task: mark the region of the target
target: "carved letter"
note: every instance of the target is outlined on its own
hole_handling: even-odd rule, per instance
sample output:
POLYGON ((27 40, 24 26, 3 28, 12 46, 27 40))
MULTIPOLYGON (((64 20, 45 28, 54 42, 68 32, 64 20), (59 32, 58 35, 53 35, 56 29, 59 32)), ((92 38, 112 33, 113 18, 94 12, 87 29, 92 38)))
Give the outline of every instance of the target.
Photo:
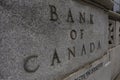
POLYGON ((98 49, 101 49, 101 44, 99 40, 98 45, 98 49))
POLYGON ((84 44, 83 45, 81 55, 81 56, 86 55, 86 50, 84 44))
POLYGON ((91 42, 90 45, 90 51, 91 53, 95 50, 95 46, 94 42, 91 42))
POLYGON ((91 13, 90 15, 90 24, 94 24, 93 19, 93 15, 91 13))
POLYGON ((27 57, 24 62, 24 70, 27 72, 32 73, 38 70, 39 66, 40 65, 36 66, 36 68, 34 69, 27 68, 29 67, 27 65, 28 63, 31 59, 35 59, 39 56, 35 55, 33 55, 28 57, 27 57))
POLYGON ((77 32, 74 30, 73 29, 70 33, 70 36, 72 40, 75 40, 77 37, 77 32))
POLYGON ((59 59, 56 49, 55 50, 53 57, 51 66, 54 66, 54 61, 57 60, 57 63, 61 63, 61 61, 59 59))
POLYGON ((58 16, 56 8, 54 5, 49 5, 50 9, 51 16, 50 20, 53 21, 57 21, 58 20, 58 16))
POLYGON ((70 53, 74 58, 75 56, 75 47, 73 47, 73 52, 72 50, 68 48, 69 53, 68 51, 69 57, 68 58, 70 61, 70 53))
POLYGON ((73 23, 74 22, 71 10, 69 9, 67 20, 67 22, 72 22, 73 23))
POLYGON ((80 30, 81 34, 81 39, 83 39, 83 31, 85 30, 82 29, 80 30))
POLYGON ((80 11, 80 18, 79 16, 80 22, 81 23, 85 23, 85 13, 82 14, 80 11))

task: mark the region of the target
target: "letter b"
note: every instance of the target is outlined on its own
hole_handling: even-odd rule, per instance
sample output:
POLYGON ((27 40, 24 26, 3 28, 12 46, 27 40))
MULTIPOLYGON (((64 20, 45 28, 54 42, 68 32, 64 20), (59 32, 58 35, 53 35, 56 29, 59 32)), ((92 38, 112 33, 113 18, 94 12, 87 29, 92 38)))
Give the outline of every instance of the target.
POLYGON ((58 20, 58 16, 56 8, 54 5, 49 5, 50 9, 50 18, 51 16, 50 20, 53 21, 57 21, 58 20))

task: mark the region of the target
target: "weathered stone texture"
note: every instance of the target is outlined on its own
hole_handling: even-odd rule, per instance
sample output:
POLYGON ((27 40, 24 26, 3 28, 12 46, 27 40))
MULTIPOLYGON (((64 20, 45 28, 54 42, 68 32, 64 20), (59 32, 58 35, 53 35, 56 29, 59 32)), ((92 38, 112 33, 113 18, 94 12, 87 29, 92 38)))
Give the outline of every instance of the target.
POLYGON ((98 58, 104 54, 107 51, 108 47, 108 35, 108 18, 107 13, 102 10, 91 5, 86 4, 81 2, 78 2, 74 0, 0 0, 0 80, 60 80, 77 69, 78 69, 85 64, 94 60, 98 58), (80 22, 80 12, 81 12, 83 16, 85 13, 85 23, 83 18, 80 22), (84 30, 83 32, 82 34, 82 30, 84 30), (33 70, 36 69, 38 70, 33 70))

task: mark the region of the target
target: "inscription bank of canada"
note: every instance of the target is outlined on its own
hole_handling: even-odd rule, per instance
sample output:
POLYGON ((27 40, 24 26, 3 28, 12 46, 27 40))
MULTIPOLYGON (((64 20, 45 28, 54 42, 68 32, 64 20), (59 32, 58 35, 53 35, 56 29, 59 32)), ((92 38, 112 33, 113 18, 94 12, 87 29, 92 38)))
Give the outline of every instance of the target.
MULTIPOLYGON (((97 43, 93 42, 91 42, 87 45, 89 45, 89 51, 86 50, 86 46, 83 42, 81 46, 83 47, 81 48, 83 49, 80 49, 79 53, 80 55, 78 56, 83 56, 89 54, 87 53, 92 53, 96 50, 98 50, 102 49, 101 41, 99 40, 98 39, 97 43)), ((90 25, 94 24, 94 19, 93 21, 94 16, 91 14, 88 15, 90 16, 86 16, 86 13, 84 12, 79 12, 79 18, 78 16, 79 20, 79 23, 85 24, 92 24, 90 25), (87 18, 85 17, 90 17, 89 18, 89 20, 86 20, 87 18), (87 21, 87 23, 85 22, 87 21)), ((29 56, 25 59, 24 63, 24 67, 25 71, 30 72, 34 72, 38 70, 39 68, 39 64, 33 69, 28 68, 28 67, 27 65, 30 60, 35 59, 40 55, 31 55, 33 56, 29 56)), ((58 10, 54 5, 49 5, 50 13, 50 21, 55 22, 60 18, 59 15, 59 13, 57 13, 57 9, 58 10)), ((54 49, 53 56, 51 60, 50 66, 55 66, 55 63, 59 64, 62 63, 61 60, 62 58, 59 57, 59 53, 58 53, 57 49, 54 49)), ((69 52, 64 55, 68 57, 68 60, 70 60, 72 56, 74 58, 79 55, 76 54, 76 50, 77 51, 75 46, 71 47, 73 48, 69 48, 65 49, 69 52)), ((68 12, 66 15, 67 16, 66 18, 66 22, 70 23, 74 23, 75 22, 73 16, 71 9, 69 7, 68 12)), ((78 33, 77 31, 73 29, 73 30, 70 31, 70 35, 69 35, 71 39, 72 40, 76 40, 78 33)), ((78 30, 81 32, 79 32, 81 36, 80 35, 80 39, 83 39, 84 37, 84 29, 78 30)))

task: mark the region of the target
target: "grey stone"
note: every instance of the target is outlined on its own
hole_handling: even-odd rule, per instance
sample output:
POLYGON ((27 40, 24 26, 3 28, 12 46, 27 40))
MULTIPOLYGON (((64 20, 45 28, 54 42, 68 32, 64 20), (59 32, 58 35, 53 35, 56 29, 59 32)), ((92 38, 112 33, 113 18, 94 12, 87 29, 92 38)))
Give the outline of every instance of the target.
POLYGON ((117 47, 120 43, 120 22, 118 21, 116 21, 116 27, 115 25, 116 30, 116 34, 115 38, 116 36, 116 40, 115 43, 116 41, 116 45, 117 47))
POLYGON ((110 55, 108 52, 108 54, 103 56, 101 59, 97 60, 91 64, 90 65, 86 65, 84 68, 79 70, 65 78, 64 80, 111 80, 111 64, 110 66, 111 62, 109 58, 109 56, 110 55))
POLYGON ((85 64, 95 60, 101 56, 107 51, 108 47, 108 36, 107 38, 108 32, 108 17, 106 12, 101 9, 97 8, 96 7, 82 2, 78 2, 77 0, 0 0, 0 79, 7 80, 61 80, 61 79, 75 71, 81 67, 85 64), (85 12, 85 17, 86 21, 84 24, 84 20, 83 18, 80 24, 79 18, 80 12, 81 12, 83 16, 85 12), (56 20, 57 16, 58 14, 59 19, 56 20), (51 16, 55 17, 53 18, 55 19, 51 19, 51 16), (53 11, 57 11, 57 15, 55 12, 53 11), (83 32, 83 34, 81 30, 85 30, 83 32), (73 17, 74 23, 72 20, 73 17), (52 15, 51 13, 52 10, 52 15), (72 18, 71 16, 72 13, 72 18))
POLYGON ((112 57, 111 58, 111 64, 112 62, 111 66, 112 74, 112 79, 113 79, 117 76, 120 71, 120 61, 119 63, 120 57, 119 59, 120 53, 119 55, 120 49, 120 45, 110 50, 110 53, 112 57))

